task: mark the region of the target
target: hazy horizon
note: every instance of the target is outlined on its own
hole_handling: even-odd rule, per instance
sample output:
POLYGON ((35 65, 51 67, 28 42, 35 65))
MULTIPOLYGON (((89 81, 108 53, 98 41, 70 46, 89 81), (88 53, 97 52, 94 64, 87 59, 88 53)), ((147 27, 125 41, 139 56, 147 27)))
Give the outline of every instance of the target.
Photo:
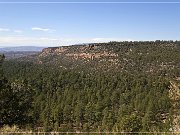
MULTIPOLYGON (((156 40, 125 40, 123 41, 114 41, 100 42, 96 42, 82 43, 73 44, 63 45, 59 45, 57 44, 49 46, 47 45, 25 45, 27 44, 21 45, 13 45, 1 46, 0 44, 0 48, 6 48, 21 47, 37 47, 41 48, 46 47, 51 47, 66 46, 77 45, 81 45, 95 43, 101 43, 116 42, 127 42, 125 41, 130 42, 137 42, 135 41, 139 42, 143 41, 142 42, 150 41, 155 42, 156 40)), ((160 40, 163 41, 180 41, 180 40, 160 40)), ((156 39, 158 40, 160 39, 156 39)))

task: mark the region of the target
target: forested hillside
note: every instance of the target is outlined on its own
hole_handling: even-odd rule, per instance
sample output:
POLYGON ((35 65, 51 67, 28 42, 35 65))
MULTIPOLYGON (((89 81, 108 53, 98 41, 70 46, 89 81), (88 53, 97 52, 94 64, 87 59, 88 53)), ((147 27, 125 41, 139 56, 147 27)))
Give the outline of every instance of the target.
POLYGON ((174 100, 169 96, 172 89, 172 82, 180 77, 180 41, 148 41, 146 42, 119 42, 99 43, 84 45, 78 45, 62 47, 47 48, 43 49, 42 53, 30 56, 1 62, 2 69, 1 71, 2 77, 0 81, 1 85, 1 90, 0 127, 7 125, 16 125, 21 128, 32 129, 34 132, 41 128, 41 131, 58 131, 62 132, 71 131, 75 132, 79 131, 84 132, 161 132, 179 131, 178 126, 174 123, 175 115, 180 116, 179 112, 173 113, 179 109, 179 105, 174 106, 174 100))

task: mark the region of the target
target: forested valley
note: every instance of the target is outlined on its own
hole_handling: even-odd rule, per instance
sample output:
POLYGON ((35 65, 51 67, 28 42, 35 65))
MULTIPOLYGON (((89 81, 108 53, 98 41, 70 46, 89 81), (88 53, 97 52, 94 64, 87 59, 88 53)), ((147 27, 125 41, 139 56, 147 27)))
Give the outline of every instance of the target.
POLYGON ((42 53, 15 59, 10 59, 6 60, 5 56, 1 54, 0 69, 0 129, 7 125, 11 126, 15 125, 22 129, 36 131, 76 132, 165 132, 171 132, 179 130, 178 128, 180 112, 180 105, 178 101, 180 101, 179 91, 180 79, 180 41, 158 41, 111 42, 107 43, 97 43, 82 45, 77 45, 58 47, 45 48, 42 53), (174 94, 169 97, 171 91, 178 95, 174 98, 174 94))

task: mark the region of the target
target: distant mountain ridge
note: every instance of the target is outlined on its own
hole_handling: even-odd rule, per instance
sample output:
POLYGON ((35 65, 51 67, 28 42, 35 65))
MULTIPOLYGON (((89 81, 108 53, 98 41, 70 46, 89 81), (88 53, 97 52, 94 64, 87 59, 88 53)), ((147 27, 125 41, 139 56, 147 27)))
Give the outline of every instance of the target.
POLYGON ((18 46, 16 47, 6 47, 0 48, 0 52, 22 52, 26 51, 30 52, 34 51, 32 52, 40 52, 44 49, 42 48, 46 48, 44 47, 30 46, 18 46))

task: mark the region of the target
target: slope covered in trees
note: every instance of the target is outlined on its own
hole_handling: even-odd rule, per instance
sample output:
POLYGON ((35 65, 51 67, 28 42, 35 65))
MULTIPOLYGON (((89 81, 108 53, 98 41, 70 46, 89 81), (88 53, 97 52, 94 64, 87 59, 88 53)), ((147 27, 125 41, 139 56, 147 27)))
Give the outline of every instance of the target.
POLYGON ((0 128, 4 126, 5 125, 10 125, 8 126, 16 125, 16 124, 21 127, 22 127, 30 122, 30 118, 28 115, 29 111, 31 108, 32 95, 33 91, 30 87, 29 88, 24 80, 23 83, 19 84, 21 83, 12 82, 10 83, 4 75, 3 73, 2 64, 4 60, 4 55, 0 55, 0 75, 1 73, 0 80, 0 128))
MULTIPOLYGON (((18 103, 25 102, 24 104, 21 104, 27 112, 22 112, 23 119, 28 119, 26 124, 20 120, 19 123, 13 123, 21 126, 22 124, 34 130, 41 126, 44 131, 80 131, 123 132, 162 131, 166 132, 170 130, 172 125, 173 108, 172 103, 169 97, 170 81, 180 76, 180 43, 171 41, 158 41, 154 42, 116 42, 92 44, 87 45, 49 48, 44 49, 42 53, 37 55, 11 60, 5 61, 3 65, 4 74, 9 81, 11 89, 15 91, 21 91, 15 95, 20 96, 21 101, 17 101, 18 103), (25 101, 29 101, 27 105, 25 101)), ((1 123, 2 126, 10 123, 1 123)))

